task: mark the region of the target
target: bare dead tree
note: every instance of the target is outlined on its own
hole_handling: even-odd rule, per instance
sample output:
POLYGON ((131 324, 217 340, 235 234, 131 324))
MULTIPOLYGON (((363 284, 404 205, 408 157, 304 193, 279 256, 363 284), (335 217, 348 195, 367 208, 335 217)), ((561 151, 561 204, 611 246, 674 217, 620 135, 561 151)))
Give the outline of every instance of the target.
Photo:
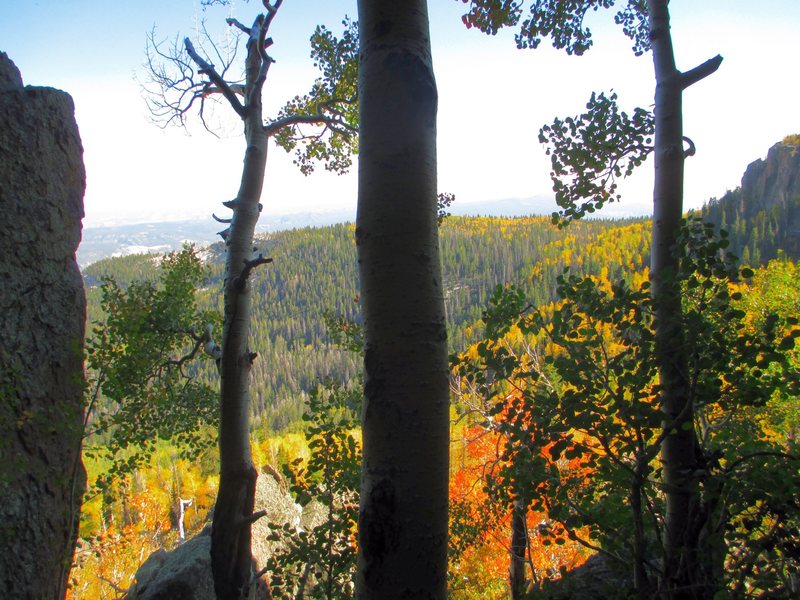
POLYGON ((211 102, 224 104, 241 120, 246 146, 239 190, 235 198, 222 204, 233 212, 230 217, 213 217, 228 226, 220 234, 227 248, 224 288, 224 322, 218 365, 221 378, 220 461, 220 486, 213 518, 211 556, 217 598, 231 599, 246 598, 254 579, 251 552, 251 524, 262 515, 253 511, 257 472, 253 465, 249 436, 249 373, 257 354, 248 347, 251 302, 248 278, 253 269, 270 261, 253 247, 253 232, 262 208, 261 201, 269 138, 288 151, 295 150, 295 162, 304 174, 310 173, 318 160, 329 170, 340 173, 348 169, 357 146, 357 65, 358 39, 356 25, 345 18, 343 35, 337 39, 326 27, 318 26, 311 38, 311 55, 322 72, 309 93, 292 98, 274 118, 264 119, 261 96, 274 60, 267 52, 274 42, 267 34, 284 0, 262 1, 265 11, 249 27, 234 18, 226 21, 245 40, 246 53, 242 78, 231 78, 238 56, 238 43, 225 48, 213 44, 204 26, 200 31, 204 44, 196 48, 189 38, 170 44, 156 42, 154 32, 149 37, 146 66, 149 73, 148 102, 153 118, 163 124, 185 125, 190 114, 197 114, 206 129, 210 129, 207 117, 211 102))

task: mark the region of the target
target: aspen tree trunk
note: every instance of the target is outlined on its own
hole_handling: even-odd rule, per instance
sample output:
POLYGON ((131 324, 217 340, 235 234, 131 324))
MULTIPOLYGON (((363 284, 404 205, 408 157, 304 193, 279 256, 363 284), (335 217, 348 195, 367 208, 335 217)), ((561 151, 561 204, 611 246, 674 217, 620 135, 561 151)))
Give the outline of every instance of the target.
POLYGON ((661 453, 666 500, 665 562, 663 587, 670 598, 710 598, 713 582, 704 581, 701 550, 698 545, 699 524, 695 522, 699 506, 698 463, 698 443, 694 428, 694 410, 690 394, 687 361, 685 354, 680 285, 675 281, 679 266, 674 247, 681 224, 683 209, 683 189, 685 156, 682 117, 682 93, 685 88, 715 71, 723 59, 719 56, 686 73, 680 72, 676 67, 670 30, 668 0, 647 0, 647 6, 656 81, 655 108, 655 163, 654 206, 651 257, 652 292, 656 309, 656 357, 659 367, 661 389, 661 407, 667 434, 662 444, 661 453))
POLYGON ((516 500, 513 505, 512 511, 509 574, 510 595, 512 600, 521 600, 524 596, 526 588, 526 553, 528 545, 528 536, 526 523, 527 509, 525 505, 521 500, 516 500))
POLYGON ((684 171, 681 73, 676 69, 669 25, 669 16, 666 0, 648 0, 649 17, 656 79, 655 110, 655 153, 654 206, 651 259, 652 288, 656 309, 656 349, 661 385, 661 407, 666 425, 671 427, 662 444, 663 479, 666 490, 666 547, 665 582, 672 598, 687 597, 679 591, 689 585, 686 561, 692 559, 688 536, 690 526, 692 506, 697 496, 697 483, 692 474, 695 468, 696 440, 693 423, 693 409, 690 405, 680 291, 674 280, 678 269, 674 246, 682 216, 684 171))
MULTIPOLYGON (((224 286, 224 324, 220 365, 221 384, 220 455, 220 484, 212 522, 211 556, 216 595, 220 600, 247 598, 252 574, 251 535, 251 516, 253 512, 257 472, 253 464, 249 436, 249 376, 254 355, 248 347, 251 301, 247 277, 249 270, 246 266, 253 256, 253 237, 260 210, 259 205, 266 165, 268 137, 263 127, 260 94, 248 94, 250 99, 244 119, 246 150, 239 192, 235 200, 226 204, 234 210, 230 228, 226 237, 227 255, 224 286)), ((247 90, 251 89, 260 65, 259 53, 251 40, 246 67, 247 90)))
POLYGON ((362 304, 365 323, 365 393, 363 413, 363 471, 359 523, 357 598, 381 600, 405 598, 446 599, 447 563, 449 412, 448 370, 445 320, 437 226, 436 139, 437 92, 432 66, 426 1, 359 0, 360 45, 359 88, 360 111, 359 190, 356 236, 360 268, 362 304))

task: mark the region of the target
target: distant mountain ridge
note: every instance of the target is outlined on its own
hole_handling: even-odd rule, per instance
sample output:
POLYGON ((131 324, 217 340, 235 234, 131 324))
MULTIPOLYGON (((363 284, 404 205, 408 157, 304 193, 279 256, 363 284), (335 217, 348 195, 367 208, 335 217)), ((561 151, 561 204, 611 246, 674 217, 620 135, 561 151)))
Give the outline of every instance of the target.
MULTIPOLYGON (((766 159, 758 159, 749 165, 743 176, 741 187, 726 193, 722 198, 709 200, 699 212, 706 219, 736 234, 738 241, 731 250, 746 262, 757 263, 774 258, 778 248, 794 258, 800 257, 800 136, 793 135, 774 145, 768 152, 766 159)), ((104 258, 143 253, 159 253, 179 249, 185 240, 204 247, 218 241, 217 233, 222 227, 209 218, 88 227, 84 228, 82 242, 78 249, 78 261, 81 268, 104 258)), ((557 207, 551 194, 523 198, 513 198, 467 203, 456 202, 448 209, 453 215, 507 217, 550 215, 557 207)), ((262 216, 256 233, 272 232, 310 227, 319 227, 355 221, 355 208, 335 210, 262 216)), ((607 212, 597 216, 614 218, 622 215, 607 212)))
MULTIPOLYGON (((81 268, 104 258, 137 254, 161 253, 179 249, 185 240, 200 246, 206 246, 218 241, 217 233, 222 227, 210 217, 206 219, 191 219, 84 227, 83 238, 78 250, 78 261, 81 268)), ((449 212, 456 215, 511 217, 551 214, 557 207, 552 196, 541 195, 527 198, 513 198, 460 204, 456 201, 449 212)), ((263 215, 257 227, 257 233, 272 232, 310 227, 320 227, 355 221, 355 210, 340 209, 326 211, 270 215, 263 215)))

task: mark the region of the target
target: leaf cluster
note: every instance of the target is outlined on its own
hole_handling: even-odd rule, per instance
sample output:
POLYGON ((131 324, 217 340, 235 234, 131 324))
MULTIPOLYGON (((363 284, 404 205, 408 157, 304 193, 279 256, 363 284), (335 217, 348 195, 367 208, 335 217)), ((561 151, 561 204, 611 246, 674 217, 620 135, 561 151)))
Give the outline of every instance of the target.
POLYGON ((196 382, 193 376, 194 361, 201 360, 196 331, 205 329, 207 323, 219 325, 219 317, 214 312, 199 310, 194 291, 205 279, 207 271, 191 246, 167 256, 161 262, 159 281, 134 281, 123 287, 110 277, 104 279, 101 290, 102 319, 95 321, 85 346, 88 386, 86 428, 87 454, 108 460, 111 466, 97 479, 99 488, 107 487, 117 478, 135 470, 152 451, 157 439, 171 440, 188 454, 195 455, 213 443, 207 432, 217 421, 218 396, 209 386, 196 382))
MULTIPOLYGON (((548 515, 554 544, 572 539, 613 558, 620 566, 643 560, 647 571, 656 572, 663 547, 664 497, 658 453, 663 437, 673 426, 659 410, 658 368, 655 359, 655 312, 647 281, 634 290, 626 284, 575 276, 565 271, 558 280, 562 304, 551 314, 544 310, 527 311, 523 294, 512 286, 497 289, 485 314, 487 337, 471 352, 454 357, 454 369, 484 401, 491 425, 506 439, 500 466, 486 482, 495 497, 521 502, 548 515)), ((713 227, 692 219, 685 224, 677 244, 680 269, 677 275, 682 295, 689 401, 695 409, 693 426, 699 443, 694 480, 702 492, 689 529, 710 545, 724 539, 725 582, 728 589, 775 589, 798 568, 796 548, 800 484, 798 456, 790 448, 774 441, 759 427, 765 405, 776 397, 796 398, 800 389, 800 371, 792 353, 799 331, 795 317, 772 315, 751 323, 742 307, 742 281, 754 275, 749 268, 740 269, 727 251, 727 235, 716 236, 713 227)))
MULTIPOLYGON (((543 38, 550 37, 554 48, 563 49, 570 55, 581 55, 593 45, 591 30, 584 22, 588 13, 611 8, 616 4, 615 0, 531 0, 526 11, 520 0, 462 0, 470 9, 461 19, 468 28, 474 27, 485 33, 495 35, 501 28, 519 26, 515 37, 518 48, 538 48, 543 38)), ((634 41, 634 52, 638 55, 649 50, 650 46, 646 0, 627 0, 625 6, 615 14, 615 22, 623 27, 623 33, 634 41)))
POLYGON ((358 67, 358 24, 349 18, 342 21, 343 29, 342 36, 337 37, 326 26, 318 26, 311 38, 311 56, 322 75, 316 80, 307 94, 297 96, 288 102, 279 113, 274 124, 299 116, 318 116, 311 123, 295 122, 276 131, 274 138, 277 144, 288 152, 295 150, 294 162, 305 176, 314 171, 316 161, 322 162, 326 170, 338 173, 346 172, 352 164, 352 155, 358 152, 357 128, 358 124, 357 83, 358 67))
POLYGON ((556 118, 552 124, 543 126, 539 133, 539 141, 547 146, 547 153, 551 158, 553 188, 560 211, 552 214, 553 223, 563 227, 574 219, 579 219, 602 208, 605 203, 619 200, 621 195, 617 193, 617 180, 631 175, 634 169, 642 164, 653 149, 652 140, 655 129, 654 116, 650 111, 637 107, 631 115, 619 109, 616 92, 607 96, 603 93, 593 93, 587 105, 587 112, 575 117, 556 118))
POLYGON ((306 438, 311 455, 308 460, 296 459, 283 468, 292 491, 301 506, 317 501, 322 507, 324 517, 321 522, 308 529, 295 530, 291 524, 273 529, 270 539, 280 547, 268 562, 273 596, 277 598, 351 598, 354 594, 352 582, 355 571, 356 555, 355 534, 358 517, 358 501, 360 485, 361 448, 353 433, 358 424, 361 400, 360 385, 345 386, 328 381, 316 387, 310 396, 303 419, 307 423, 306 438))

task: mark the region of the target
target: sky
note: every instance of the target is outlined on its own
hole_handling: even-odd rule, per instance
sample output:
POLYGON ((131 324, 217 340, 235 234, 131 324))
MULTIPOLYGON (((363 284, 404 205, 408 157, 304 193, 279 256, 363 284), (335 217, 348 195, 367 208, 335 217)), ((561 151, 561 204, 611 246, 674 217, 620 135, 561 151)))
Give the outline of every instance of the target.
MULTIPOLYGON (((244 149, 243 137, 229 127, 219 139, 206 132, 195 119, 187 129, 157 127, 149 119, 141 88, 146 36, 155 27, 156 40, 192 36, 202 20, 212 32, 225 35, 224 18, 230 14, 249 24, 262 6, 257 0, 234 0, 230 8, 201 9, 200 0, 0 0, 0 46, 18 66, 27 85, 56 87, 72 94, 83 144, 87 176, 84 226, 207 217, 237 193, 244 149)), ((629 41, 613 22, 613 11, 592 12, 586 20, 594 35, 594 47, 582 57, 570 57, 544 43, 536 50, 516 50, 511 29, 492 37, 465 28, 460 20, 467 7, 459 0, 429 0, 432 50, 439 94, 438 139, 438 189, 455 194, 458 205, 483 201, 551 195, 549 159, 536 137, 540 127, 556 118, 581 113, 592 91, 617 91, 622 107, 650 106, 655 92, 651 56, 634 57, 629 41)), ((698 149, 686 166, 685 207, 693 208, 738 186, 745 168, 788 134, 800 132, 800 85, 797 38, 800 27, 800 0, 671 0, 672 30, 678 68, 688 70, 719 53, 725 58, 718 72, 688 89, 684 95, 684 129, 698 149)), ((265 98, 266 115, 274 114, 292 96, 307 91, 317 74, 308 56, 308 39, 317 23, 337 30, 343 15, 357 16, 355 0, 285 0, 269 32, 275 43, 269 51, 276 60, 270 71, 265 98)), ((356 166, 345 177, 320 171, 303 177, 283 150, 273 146, 269 153, 263 200, 267 221, 271 215, 350 209, 355 216, 356 166)), ((650 214, 652 203, 652 162, 648 161, 622 187, 623 201, 603 209, 610 216, 650 214)))

